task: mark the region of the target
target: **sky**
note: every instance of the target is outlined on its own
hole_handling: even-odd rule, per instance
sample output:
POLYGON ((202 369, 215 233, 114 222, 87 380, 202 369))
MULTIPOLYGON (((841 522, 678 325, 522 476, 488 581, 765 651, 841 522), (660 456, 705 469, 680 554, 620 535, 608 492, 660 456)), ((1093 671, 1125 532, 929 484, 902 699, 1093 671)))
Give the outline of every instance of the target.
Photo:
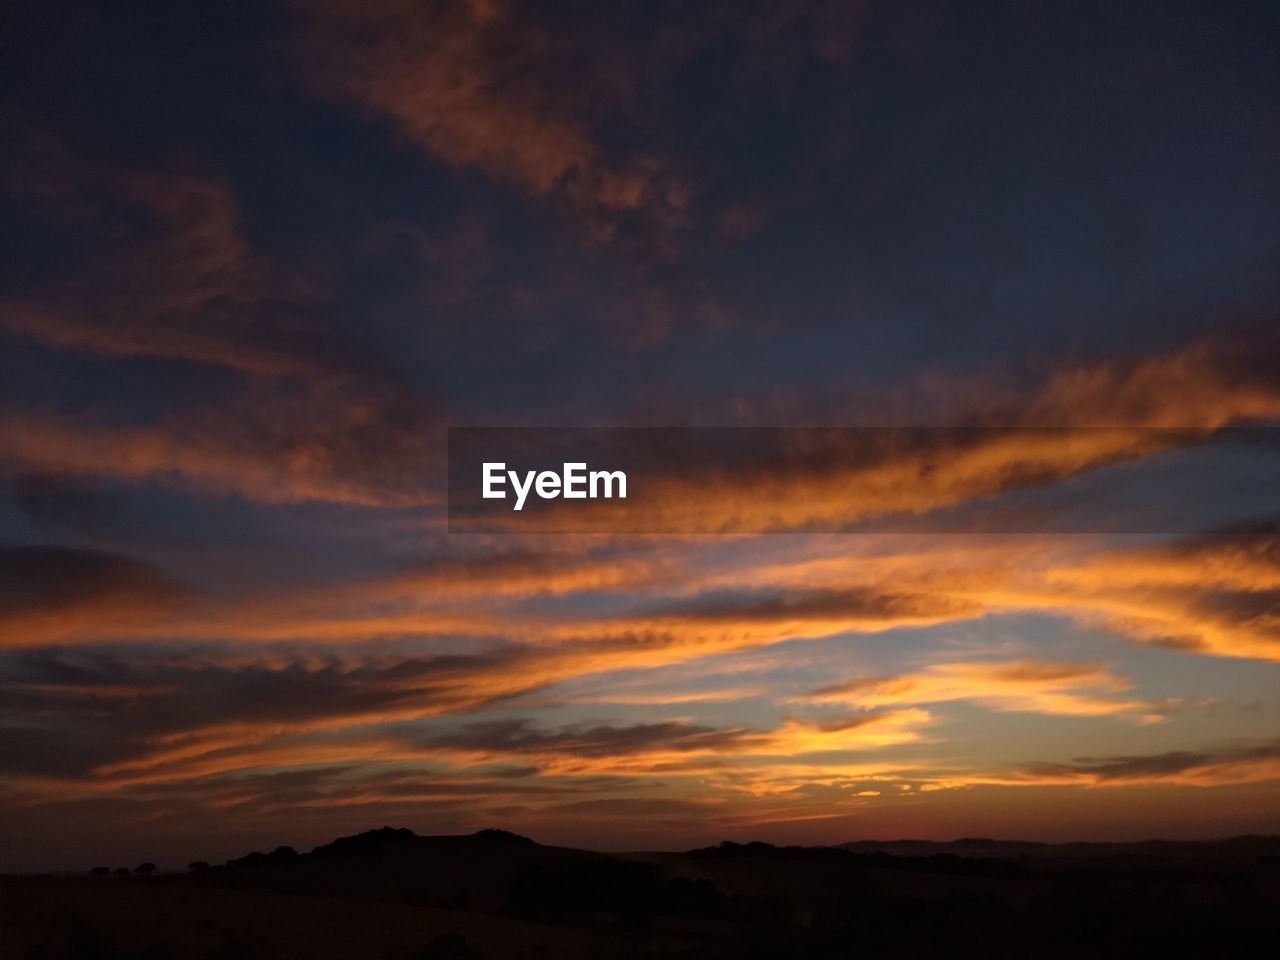
POLYGON ((867 838, 1133 839, 1280 832, 1280 175, 1280 8, 1261 2, 617 2, 338 0, 198 4, 9 1, 0 16, 0 870, 71 869, 146 858, 169 868, 391 824, 433 834, 501 826, 547 842, 611 849, 674 849, 731 839, 820 844, 867 838), (744 428, 851 428, 854 446, 739 473, 646 461, 652 496, 604 525, 450 531, 447 438, 458 427, 663 428, 744 428), (877 439, 911 427, 952 428, 905 443, 877 439))

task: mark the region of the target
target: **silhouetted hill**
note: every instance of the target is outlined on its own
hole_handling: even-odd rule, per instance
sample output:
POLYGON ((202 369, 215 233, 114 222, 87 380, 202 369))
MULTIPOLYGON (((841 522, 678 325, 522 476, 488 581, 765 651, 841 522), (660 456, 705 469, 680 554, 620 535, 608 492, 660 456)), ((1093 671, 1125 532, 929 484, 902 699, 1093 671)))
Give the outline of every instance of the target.
POLYGON ((486 830, 466 836, 420 836, 408 829, 389 826, 339 838, 300 855, 286 847, 269 854, 255 852, 178 880, 206 887, 345 898, 443 908, 517 913, 510 900, 513 883, 534 870, 611 859, 600 853, 541 845, 525 837, 502 830, 486 830))
POLYGON ((1132 859, 1183 860, 1201 862, 1243 859, 1280 855, 1280 836, 1246 835, 1227 839, 1206 841, 1162 840, 1119 842, 1075 842, 1057 843, 979 838, 963 838, 952 841, 936 841, 905 839, 889 841, 868 840, 847 842, 839 845, 839 849, 857 853, 880 853, 900 857, 932 856, 949 854, 962 857, 1064 859, 1086 860, 1127 858, 1132 859))
POLYGON ((406 828, 394 828, 385 826, 378 829, 366 831, 355 835, 338 838, 328 844, 315 848, 309 855, 313 857, 379 855, 390 851, 407 849, 419 840, 414 832, 406 828))
POLYGON ((420 836, 404 828, 384 827, 336 839, 302 854, 286 845, 237 857, 218 867, 196 862, 188 874, 115 876, 100 870, 80 878, 8 878, 0 881, 0 915, 7 959, 273 960, 282 958, 402 960, 681 958, 685 960, 793 958, 980 956, 1117 957, 1238 951, 1280 935, 1280 845, 1278 837, 1242 837, 1216 842, 1157 841, 1125 844, 1048 844, 968 838, 947 843, 908 840, 809 847, 727 842, 682 853, 609 854, 550 846, 498 829, 465 836, 420 836))

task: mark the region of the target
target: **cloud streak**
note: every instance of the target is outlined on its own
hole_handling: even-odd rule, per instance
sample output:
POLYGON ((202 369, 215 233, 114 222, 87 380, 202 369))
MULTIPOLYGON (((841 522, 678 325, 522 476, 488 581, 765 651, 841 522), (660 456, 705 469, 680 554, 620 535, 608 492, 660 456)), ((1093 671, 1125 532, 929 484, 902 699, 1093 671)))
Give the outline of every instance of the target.
POLYGON ((1280 742, 1268 741, 1224 746, 1206 750, 1171 751, 1159 754, 1080 758, 1068 763, 1030 765, 1010 778, 993 781, 1003 783, 1066 784, 1070 785, 1111 786, 1164 784, 1200 787, 1280 781, 1280 742))
POLYGON ((306 78, 320 91, 356 103, 391 120, 411 141, 445 164, 481 172, 564 209, 581 221, 595 239, 609 239, 627 217, 641 216, 663 231, 678 228, 688 202, 688 190, 657 155, 620 155, 609 148, 584 119, 590 102, 568 82, 575 61, 591 54, 591 46, 573 47, 573 30, 551 31, 506 3, 435 2, 424 4, 393 2, 362 4, 333 0, 300 8, 300 45, 306 78))
POLYGON ((1132 689, 1132 680, 1118 676, 1099 664, 1025 660, 994 662, 959 662, 933 665, 917 673, 875 677, 864 677, 828 684, 814 690, 803 699, 811 702, 844 704, 856 707, 871 708, 902 704, 930 704, 961 700, 970 700, 994 710, 1069 716, 1123 716, 1144 723, 1160 722, 1165 717, 1159 704, 1147 701, 1096 695, 1095 690, 1115 695, 1132 689))

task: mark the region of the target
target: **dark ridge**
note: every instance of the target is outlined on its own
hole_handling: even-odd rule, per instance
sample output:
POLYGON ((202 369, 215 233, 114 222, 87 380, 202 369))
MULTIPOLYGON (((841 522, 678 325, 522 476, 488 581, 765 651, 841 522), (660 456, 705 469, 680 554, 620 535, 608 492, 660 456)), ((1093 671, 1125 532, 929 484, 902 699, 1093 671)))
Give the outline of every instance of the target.
MULTIPOLYGON (((298 858, 299 854, 292 846, 282 846, 276 848, 270 853, 265 853, 254 851, 242 857, 229 860, 226 866, 237 867, 250 867, 285 862, 298 858)), ((196 872, 202 868, 192 864, 188 868, 196 872)))
POLYGON ((504 843, 532 845, 538 845, 531 838, 506 830, 494 828, 487 828, 472 834, 471 838, 477 840, 504 843))
POLYGON ((8 958, 219 960, 225 958, 343 960, 504 960, 521 956, 579 960, 675 957, 684 960, 843 960, 851 956, 908 958, 1030 956, 1059 960, 1234 954, 1245 955, 1280 936, 1280 837, 1239 837, 1221 841, 1035 845, 973 837, 947 843, 897 840, 878 850, 727 842, 685 852, 610 854, 544 845, 500 828, 453 836, 420 836, 405 828, 384 827, 336 839, 305 854, 286 846, 235 858, 219 868, 194 860, 185 874, 103 867, 81 877, 0 877, 0 920, 8 958), (218 917, 193 932, 190 917, 218 917), (69 921, 76 938, 63 936, 69 921))
POLYGON ((396 849, 403 849, 411 846, 420 838, 409 828, 396 828, 385 826, 356 834, 338 838, 327 844, 314 848, 308 856, 317 858, 374 855, 386 853, 396 849))
POLYGON ((950 841, 940 841, 913 839, 848 841, 837 845, 833 849, 859 853, 887 853, 902 857, 928 853, 965 855, 979 857, 1085 857, 1150 855, 1180 857, 1200 857, 1208 852, 1267 855, 1280 853, 1280 836, 1254 835, 1208 840, 1183 840, 1153 839, 1137 841, 1077 841, 1050 843, 1040 841, 1000 840, 985 838, 962 838, 950 841))
MULTIPOLYGON (((421 837, 410 829, 385 826, 356 834, 341 837, 301 855, 292 846, 281 846, 269 853, 254 851, 226 862, 228 868, 256 867, 290 862, 343 857, 374 857, 396 852, 407 852, 433 842, 454 844, 481 844, 488 847, 499 846, 539 847, 531 838, 510 831, 494 828, 483 829, 471 835, 451 837, 421 837)), ((191 867, 193 872, 199 868, 191 867)))

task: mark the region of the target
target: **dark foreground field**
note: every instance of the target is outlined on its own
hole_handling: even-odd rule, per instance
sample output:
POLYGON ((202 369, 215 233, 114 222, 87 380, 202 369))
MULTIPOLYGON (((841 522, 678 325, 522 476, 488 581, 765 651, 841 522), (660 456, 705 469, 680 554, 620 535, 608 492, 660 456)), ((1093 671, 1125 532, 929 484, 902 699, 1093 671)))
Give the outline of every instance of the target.
POLYGON ((1280 837, 1247 837, 1217 842, 1041 845, 986 841, 857 843, 834 849, 729 844, 681 853, 611 855, 547 846, 495 830, 467 837, 423 837, 385 827, 299 854, 287 848, 177 875, 0 878, 0 955, 9 960, 118 958, 228 960, 367 958, 374 960, 463 960, 467 958, 678 958, 1059 957, 1220 955, 1276 942, 1280 929, 1280 837))

